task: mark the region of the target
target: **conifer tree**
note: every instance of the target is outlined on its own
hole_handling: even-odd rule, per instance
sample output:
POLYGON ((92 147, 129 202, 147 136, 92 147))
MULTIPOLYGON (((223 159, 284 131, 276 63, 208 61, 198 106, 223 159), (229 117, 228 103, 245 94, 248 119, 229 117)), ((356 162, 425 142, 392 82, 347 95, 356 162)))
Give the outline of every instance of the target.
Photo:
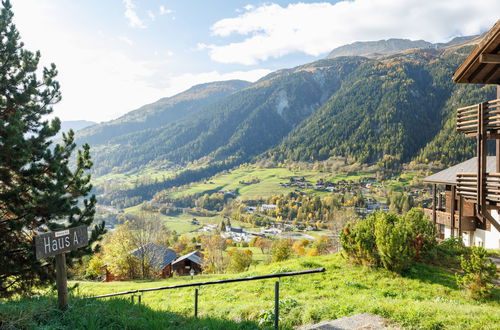
MULTIPOLYGON (((76 148, 73 131, 63 135, 63 142, 54 146, 52 141, 60 128, 60 121, 56 118, 49 122, 43 119, 52 112, 52 106, 61 100, 60 85, 55 79, 58 73, 54 64, 40 73, 37 69, 41 54, 25 50, 13 21, 13 13, 9 0, 3 0, 0 16, 0 297, 7 297, 17 293, 29 294, 34 288, 50 284, 54 278, 54 258, 36 260, 33 239, 37 232, 58 230, 81 225, 91 225, 95 212, 96 197, 89 196, 91 190, 90 177, 86 172, 92 167, 88 144, 83 145, 78 151, 76 163, 70 167, 70 158, 76 148)), ((66 259, 69 266, 99 247, 95 243, 105 231, 103 222, 92 229, 88 247, 67 253, 66 259)))

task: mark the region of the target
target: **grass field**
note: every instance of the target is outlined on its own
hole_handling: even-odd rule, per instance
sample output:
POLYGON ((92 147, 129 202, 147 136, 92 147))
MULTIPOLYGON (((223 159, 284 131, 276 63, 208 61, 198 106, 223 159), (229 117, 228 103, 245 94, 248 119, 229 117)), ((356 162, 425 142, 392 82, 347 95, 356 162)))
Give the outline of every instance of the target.
MULTIPOLYGON (((242 199, 253 199, 263 197, 267 197, 273 194, 285 194, 296 190, 292 187, 288 188, 280 186, 280 183, 288 183, 290 177, 304 177, 309 183, 314 184, 320 179, 335 182, 342 180, 358 180, 363 177, 372 176, 374 174, 366 173, 356 173, 349 175, 328 173, 324 172, 304 170, 290 170, 286 168, 257 168, 253 166, 244 167, 229 171, 228 173, 217 175, 204 183, 195 184, 183 190, 177 191, 171 194, 172 198, 184 195, 201 194, 222 189, 225 190, 237 190, 242 199), (247 184, 239 182, 249 182, 253 179, 258 179, 259 183, 247 184)), ((319 192, 312 189, 304 190, 304 191, 310 193, 321 195, 328 192, 319 192)))
MULTIPOLYGON (((281 307, 280 323, 285 330, 301 324, 309 324, 364 312, 374 313, 390 319, 396 326, 413 329, 500 329, 500 290, 495 288, 494 297, 484 302, 469 301, 456 285, 454 275, 436 267, 417 264, 404 277, 382 270, 374 270, 348 265, 340 255, 327 256, 298 258, 275 264, 254 266, 246 273, 227 275, 203 275, 193 278, 187 277, 156 281, 140 281, 101 283, 85 282, 71 282, 79 286, 72 293, 80 297, 143 288, 148 288, 192 282, 265 274, 322 267, 326 267, 326 273, 300 276, 281 279, 280 290, 281 307)), ((0 321, 5 325, 14 324, 21 328, 67 328, 71 327, 92 329, 109 328, 149 329, 170 328, 206 328, 210 329, 231 328, 257 328, 270 323, 273 305, 274 281, 269 280, 200 287, 199 320, 193 319, 193 288, 149 292, 142 295, 142 306, 133 305, 122 299, 92 300, 72 300, 73 307, 68 314, 54 312, 54 300, 34 299, 0 304, 0 321), (77 327, 75 318, 83 323, 77 327)))

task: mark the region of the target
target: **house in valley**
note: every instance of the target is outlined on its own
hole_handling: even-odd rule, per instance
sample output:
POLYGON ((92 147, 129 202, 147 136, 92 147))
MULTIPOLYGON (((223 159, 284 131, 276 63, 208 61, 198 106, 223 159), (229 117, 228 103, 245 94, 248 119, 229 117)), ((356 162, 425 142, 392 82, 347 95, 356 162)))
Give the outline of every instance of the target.
MULTIPOLYGON (((171 277, 173 273, 172 268, 172 263, 178 257, 174 250, 160 246, 151 242, 145 245, 133 250, 129 253, 139 261, 143 260, 153 271, 154 277, 167 278, 171 277)), ((99 269, 104 272, 104 277, 103 281, 106 282, 121 280, 121 278, 110 271, 108 265, 104 265, 99 269)))
POLYGON ((476 140, 477 150, 476 157, 426 178, 427 182, 433 184, 433 196, 432 209, 425 212, 430 215, 433 222, 440 226, 442 238, 457 236, 461 237, 467 245, 477 245, 495 249, 500 249, 500 95, 500 19, 485 35, 453 75, 454 82, 468 84, 483 84, 496 85, 496 99, 457 109, 457 130, 467 136, 476 140), (488 140, 495 140, 496 144, 495 151, 496 156, 488 157, 488 140), (444 201, 437 192, 437 185, 445 186, 444 201))
POLYGON ((193 270, 195 275, 201 274, 203 270, 202 265, 203 267, 203 254, 199 251, 194 251, 180 257, 172 263, 172 270, 178 274, 182 276, 187 275, 191 275, 191 270, 193 270))
POLYGON ((145 260, 150 267, 151 267, 156 271, 161 278, 167 278, 172 276, 172 262, 176 259, 177 255, 174 250, 167 248, 161 246, 151 242, 130 252, 130 254, 140 260, 145 260))

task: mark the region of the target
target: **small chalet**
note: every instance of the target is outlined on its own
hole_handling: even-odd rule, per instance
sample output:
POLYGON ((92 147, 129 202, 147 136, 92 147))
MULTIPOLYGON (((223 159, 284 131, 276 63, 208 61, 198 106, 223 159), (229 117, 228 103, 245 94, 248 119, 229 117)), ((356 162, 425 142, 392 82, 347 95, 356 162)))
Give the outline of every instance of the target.
POLYGON ((183 276, 187 275, 191 275, 191 270, 194 270, 194 274, 201 274, 203 270, 202 268, 203 264, 203 254, 199 251, 194 251, 180 257, 172 263, 172 268, 173 272, 177 272, 177 274, 183 276))
POLYGON ((130 254, 137 258, 141 259, 143 255, 145 258, 154 269, 161 273, 161 278, 167 278, 172 276, 172 262, 176 259, 177 255, 174 250, 163 247, 151 242, 143 246, 130 252, 130 254))
MULTIPOLYGON (((162 278, 167 278, 172 276, 172 263, 177 257, 176 253, 171 249, 166 248, 151 242, 130 252, 130 256, 131 255, 139 259, 143 259, 148 261, 149 265, 157 271, 158 275, 162 278)), ((100 268, 104 273, 105 276, 103 281, 108 282, 117 280, 121 279, 112 273, 108 270, 108 265, 105 265, 100 268)))

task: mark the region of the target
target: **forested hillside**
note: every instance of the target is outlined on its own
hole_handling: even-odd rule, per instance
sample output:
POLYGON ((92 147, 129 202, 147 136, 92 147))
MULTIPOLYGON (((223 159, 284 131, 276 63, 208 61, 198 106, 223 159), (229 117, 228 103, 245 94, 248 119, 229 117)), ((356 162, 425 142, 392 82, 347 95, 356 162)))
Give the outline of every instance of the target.
POLYGON ((338 92, 331 97, 321 109, 298 127, 276 148, 268 154, 277 159, 310 160, 323 160, 335 155, 350 156, 364 163, 373 163, 389 156, 397 162, 406 162, 416 158, 425 161, 437 160, 447 164, 473 156, 474 141, 466 138, 455 132, 455 112, 456 108, 494 98, 494 88, 488 87, 459 85, 452 82, 451 77, 455 69, 470 51, 470 46, 442 51, 427 49, 392 56, 385 59, 369 61, 360 66, 345 80, 338 92))
MULTIPOLYGON (((161 164, 170 163, 183 164, 201 159, 213 162, 222 162, 234 164, 244 162, 276 145, 299 123, 312 114, 333 94, 340 88, 342 81, 362 63, 368 59, 356 57, 345 57, 331 60, 323 60, 288 70, 281 70, 271 74, 252 85, 223 98, 198 100, 196 104, 189 103, 189 110, 181 109, 179 103, 168 111, 151 111, 154 115, 158 114, 167 118, 154 120, 151 125, 143 123, 154 116, 146 114, 149 108, 138 110, 111 123, 93 127, 78 136, 80 141, 88 141, 93 147, 97 174, 102 174, 112 171, 123 171, 153 163, 161 164)), ((171 99, 178 99, 181 94, 171 99)))
POLYGON ((194 86, 187 90, 174 96, 163 98, 153 103, 141 107, 122 116, 117 119, 87 128, 77 134, 77 142, 85 141, 95 146, 106 144, 113 144, 113 139, 125 136, 133 132, 148 130, 160 127, 183 117, 197 110, 208 103, 215 101, 243 88, 247 87, 251 83, 245 81, 237 80, 231 80, 229 81, 208 83, 194 86))

